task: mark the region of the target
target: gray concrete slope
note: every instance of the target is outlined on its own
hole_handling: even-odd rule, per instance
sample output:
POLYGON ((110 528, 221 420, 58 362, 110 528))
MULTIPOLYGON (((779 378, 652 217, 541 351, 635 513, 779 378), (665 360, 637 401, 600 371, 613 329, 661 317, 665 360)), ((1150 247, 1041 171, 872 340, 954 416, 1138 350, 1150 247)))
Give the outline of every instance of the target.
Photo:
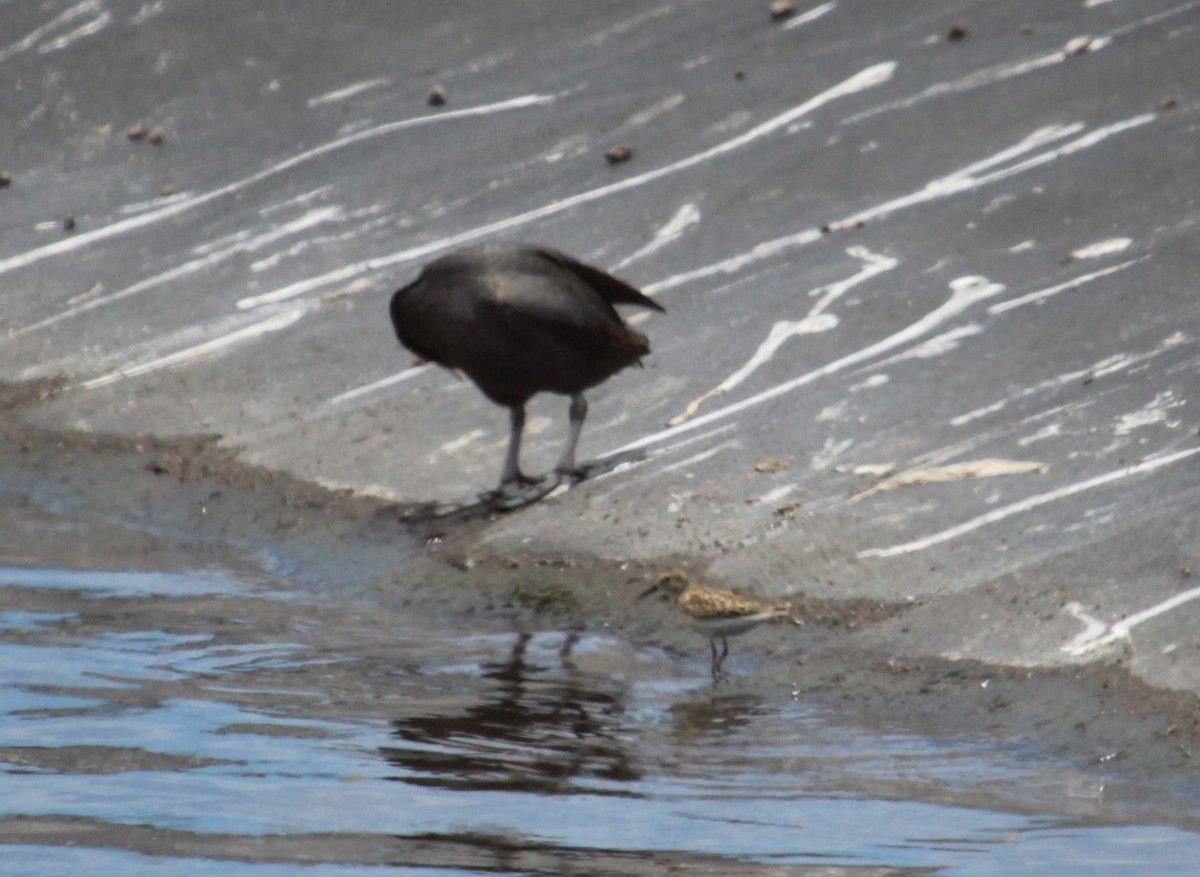
MULTIPOLYGON (((1038 665, 1122 658, 1151 683, 1200 691, 1200 578, 1200 468, 1197 124, 1200 3, 1180 0, 798 4, 792 19, 772 22, 764 3, 692 2, 266 3, 0 2, 0 168, 14 178, 0 193, 0 361, 9 380, 66 374, 70 390, 31 415, 40 425, 123 432, 218 433, 248 459, 328 484, 420 501, 468 495, 495 482, 506 437, 506 415, 443 371, 409 367, 385 317, 386 299, 430 258, 464 242, 501 237, 545 242, 606 266, 655 295, 669 311, 638 323, 655 345, 648 362, 593 391, 582 456, 636 449, 642 459, 490 526, 488 544, 625 557, 689 556, 716 580, 758 592, 913 601, 916 608, 869 634, 890 649, 1038 665), (618 142, 634 147, 631 161, 610 167, 603 152, 618 142), (166 131, 159 145, 126 136, 134 125, 166 131), (432 85, 445 88, 446 106, 425 105, 432 85)), ((565 400, 543 399, 531 410, 527 468, 551 466, 565 431, 565 400)))

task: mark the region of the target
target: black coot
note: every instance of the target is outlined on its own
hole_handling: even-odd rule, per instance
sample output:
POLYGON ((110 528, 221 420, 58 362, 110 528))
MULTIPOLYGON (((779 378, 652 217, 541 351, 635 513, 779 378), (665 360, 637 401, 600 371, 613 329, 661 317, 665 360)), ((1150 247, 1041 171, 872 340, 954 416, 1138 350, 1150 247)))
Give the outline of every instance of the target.
POLYGON ((537 483, 519 471, 519 453, 527 399, 542 391, 571 396, 568 439, 555 471, 561 476, 575 474, 575 452, 588 404, 582 394, 650 352, 648 338, 625 325, 613 304, 628 304, 664 311, 662 307, 636 289, 601 270, 549 248, 527 244, 489 243, 456 250, 427 264, 416 281, 394 293, 390 305, 391 320, 400 343, 420 357, 466 374, 490 400, 511 410, 511 436, 501 475, 500 491, 511 485, 537 483))

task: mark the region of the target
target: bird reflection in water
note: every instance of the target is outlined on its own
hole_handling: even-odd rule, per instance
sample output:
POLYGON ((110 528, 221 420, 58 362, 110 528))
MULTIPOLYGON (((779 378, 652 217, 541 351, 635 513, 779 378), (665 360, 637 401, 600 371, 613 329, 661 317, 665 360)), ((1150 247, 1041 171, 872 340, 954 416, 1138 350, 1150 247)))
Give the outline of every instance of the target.
POLYGON ((439 713, 394 719, 391 733, 397 742, 380 748, 383 756, 404 774, 394 778, 415 785, 472 791, 519 791, 552 794, 576 793, 630 795, 634 793, 615 784, 637 781, 641 776, 624 748, 619 733, 625 698, 624 686, 606 675, 583 673, 571 667, 569 651, 578 635, 570 635, 562 650, 563 672, 535 665, 526 658, 530 634, 519 634, 507 661, 484 665, 484 677, 491 681, 489 697, 456 715, 439 713))

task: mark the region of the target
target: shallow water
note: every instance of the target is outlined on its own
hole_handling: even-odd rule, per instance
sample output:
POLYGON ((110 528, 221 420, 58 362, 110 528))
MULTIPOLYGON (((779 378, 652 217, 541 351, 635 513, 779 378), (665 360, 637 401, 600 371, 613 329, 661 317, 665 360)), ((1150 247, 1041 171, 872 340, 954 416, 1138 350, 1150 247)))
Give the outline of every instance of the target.
POLYGON ((37 516, 23 520, 22 545, 56 545, 57 568, 25 553, 0 572, 0 871, 15 877, 54 874, 305 875, 527 873, 632 874, 675 868, 729 874, 881 874, 1000 875, 1195 874, 1200 836, 1170 825, 1120 823, 1106 810, 1103 784, 1028 747, 982 739, 940 739, 862 728, 805 703, 802 694, 740 680, 715 688, 706 676, 703 644, 690 662, 604 634, 516 630, 504 620, 445 618, 390 595, 339 592, 336 598, 281 575, 266 559, 176 549, 153 552, 134 569, 96 569, 102 556, 126 557, 110 523, 99 529, 37 516))

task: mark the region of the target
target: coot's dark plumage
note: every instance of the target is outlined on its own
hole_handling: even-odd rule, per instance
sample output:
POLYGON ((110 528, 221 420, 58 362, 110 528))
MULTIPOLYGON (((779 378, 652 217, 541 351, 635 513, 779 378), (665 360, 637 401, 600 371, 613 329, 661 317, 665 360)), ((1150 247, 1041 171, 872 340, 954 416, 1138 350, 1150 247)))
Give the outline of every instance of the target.
POLYGON ((569 438, 555 469, 561 474, 574 473, 576 446, 588 406, 582 393, 636 362, 650 350, 647 338, 624 324, 613 304, 630 304, 663 311, 661 306, 621 280, 550 248, 524 244, 489 243, 456 250, 427 265, 416 281, 395 293, 390 302, 390 316, 399 341, 418 356, 466 374, 490 400, 511 410, 511 435, 501 477, 501 491, 510 484, 531 482, 519 470, 519 452, 528 398, 542 391, 571 396, 569 438))

